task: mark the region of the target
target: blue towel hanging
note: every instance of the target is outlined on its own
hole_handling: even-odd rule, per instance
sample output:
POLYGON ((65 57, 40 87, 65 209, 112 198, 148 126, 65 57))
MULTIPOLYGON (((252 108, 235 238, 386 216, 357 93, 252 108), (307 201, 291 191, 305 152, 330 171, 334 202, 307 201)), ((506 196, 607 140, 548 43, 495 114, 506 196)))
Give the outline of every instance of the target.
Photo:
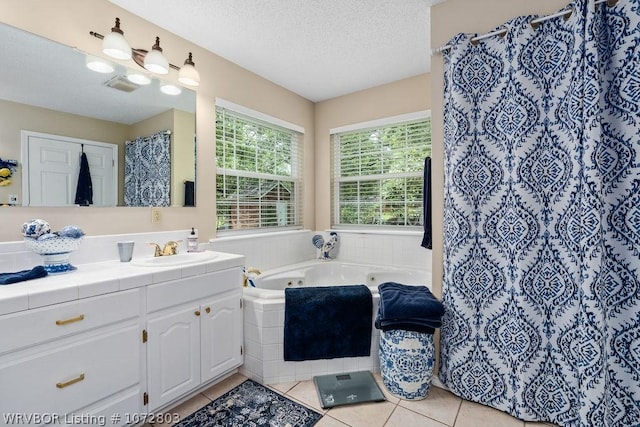
POLYGON ((342 357, 366 357, 370 355, 373 308, 372 296, 368 287, 364 285, 343 285, 339 286, 285 288, 284 353, 284 361, 296 361, 341 358, 342 357))
POLYGON ((83 206, 87 206, 93 204, 93 195, 91 175, 90 173, 88 161, 86 154, 83 149, 80 161, 80 168, 75 198, 75 204, 83 206))
POLYGON ((423 214, 424 234, 421 246, 428 249, 432 249, 432 204, 431 197, 432 199, 431 190, 431 160, 430 156, 425 158, 423 177, 423 214))

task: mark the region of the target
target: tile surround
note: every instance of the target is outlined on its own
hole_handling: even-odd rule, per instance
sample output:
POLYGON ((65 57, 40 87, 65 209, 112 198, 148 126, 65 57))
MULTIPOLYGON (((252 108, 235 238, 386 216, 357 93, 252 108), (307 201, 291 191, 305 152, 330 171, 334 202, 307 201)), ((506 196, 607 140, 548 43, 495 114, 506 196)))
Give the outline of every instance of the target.
MULTIPOLYGON (((282 353, 283 319, 283 302, 255 304, 250 300, 245 300, 244 314, 245 318, 245 362, 240 372, 255 380, 267 384, 311 379, 313 373, 332 373, 350 370, 368 370, 379 371, 377 344, 380 332, 373 329, 372 356, 365 358, 351 358, 306 362, 284 362, 282 353)), ((328 231, 322 232, 300 230, 248 235, 225 236, 210 240, 207 247, 213 250, 244 255, 246 262, 245 267, 258 267, 262 272, 318 258, 319 252, 312 244, 312 236, 318 233, 328 238, 328 231)), ((422 234, 414 232, 371 232, 336 230, 340 239, 336 259, 337 261, 416 268, 431 271, 431 252, 421 247, 422 234)))
MULTIPOLYGON (((240 372, 248 377, 264 384, 284 383, 292 381, 300 381, 309 380, 315 375, 364 370, 379 372, 378 346, 379 340, 379 331, 372 326, 371 356, 367 357, 341 358, 296 362, 284 361, 283 353, 284 319, 284 301, 263 302, 258 305, 251 300, 247 299, 244 306, 244 320, 245 364, 240 368, 240 372)), ((373 300, 373 314, 377 311, 378 297, 373 300)))
MULTIPOLYGON (((345 230, 332 230, 338 232, 339 244, 336 259, 345 262, 350 262, 401 267, 421 268, 431 272, 431 251, 420 246, 423 234, 416 232, 380 231, 372 232, 345 230)), ((312 235, 319 234, 328 237, 329 231, 300 230, 283 232, 232 236, 225 236, 210 240, 207 246, 213 250, 244 255, 246 259, 246 267, 256 267, 263 271, 298 263, 318 258, 320 252, 312 245, 312 235)))

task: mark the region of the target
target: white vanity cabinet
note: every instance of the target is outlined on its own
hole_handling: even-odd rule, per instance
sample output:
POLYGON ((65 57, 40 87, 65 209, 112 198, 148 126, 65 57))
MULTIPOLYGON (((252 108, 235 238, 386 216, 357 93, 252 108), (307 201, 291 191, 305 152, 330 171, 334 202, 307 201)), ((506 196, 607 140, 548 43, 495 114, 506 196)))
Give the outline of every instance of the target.
POLYGON ((241 305, 243 256, 217 253, 212 261, 172 267, 139 267, 116 261, 79 266, 77 272, 0 287, 0 358, 0 425, 98 425, 102 427, 144 423, 143 415, 167 409, 242 365, 243 318, 241 305))
POLYGON ((147 389, 148 403, 145 409, 149 412, 162 407, 204 384, 238 367, 243 363, 242 347, 242 307, 241 268, 232 268, 203 275, 147 286, 147 317, 145 334, 147 339, 147 389))
MULTIPOLYGON (((0 316, 0 331, 4 331, 0 340, 0 411, 3 415, 0 421, 0 425, 19 424, 78 424, 72 414, 93 415, 141 411, 142 406, 140 316, 141 290, 133 289, 0 316), (18 420, 16 416, 32 417, 18 420)), ((105 424, 111 424, 108 416, 105 424)))

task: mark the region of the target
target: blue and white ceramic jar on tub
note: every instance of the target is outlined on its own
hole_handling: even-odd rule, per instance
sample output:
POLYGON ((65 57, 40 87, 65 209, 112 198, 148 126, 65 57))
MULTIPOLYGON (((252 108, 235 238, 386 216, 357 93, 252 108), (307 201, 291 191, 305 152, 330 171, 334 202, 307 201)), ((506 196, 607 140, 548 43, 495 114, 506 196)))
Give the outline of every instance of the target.
POLYGON ((398 329, 397 330, 381 331, 379 353, 381 374, 384 386, 392 394, 402 399, 409 400, 418 400, 426 398, 429 391, 435 360, 435 348, 432 334, 398 329))

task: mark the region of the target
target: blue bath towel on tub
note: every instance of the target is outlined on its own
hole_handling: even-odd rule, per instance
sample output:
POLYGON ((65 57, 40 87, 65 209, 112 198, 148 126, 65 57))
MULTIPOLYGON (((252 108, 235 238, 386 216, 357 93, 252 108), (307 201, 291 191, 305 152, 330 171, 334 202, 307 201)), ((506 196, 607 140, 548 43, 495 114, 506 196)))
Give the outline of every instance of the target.
POLYGON ((284 361, 296 361, 326 359, 345 357, 361 357, 370 355, 372 323, 372 294, 366 285, 347 285, 339 286, 296 288, 285 289, 284 354, 284 361))

